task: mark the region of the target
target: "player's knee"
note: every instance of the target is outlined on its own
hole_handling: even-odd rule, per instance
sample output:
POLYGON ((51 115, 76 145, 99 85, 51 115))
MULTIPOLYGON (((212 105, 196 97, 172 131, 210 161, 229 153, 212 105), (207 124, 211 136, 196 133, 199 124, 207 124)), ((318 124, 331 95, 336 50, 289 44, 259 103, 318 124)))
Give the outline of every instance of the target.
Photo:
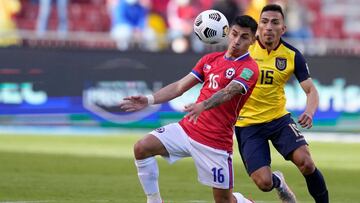
POLYGON ((303 146, 294 151, 294 152, 291 159, 292 159, 293 163, 295 163, 303 175, 308 175, 314 172, 315 168, 315 166, 314 162, 311 157, 311 155, 307 147, 305 146, 303 146))
POLYGON ((264 192, 268 192, 272 190, 272 183, 273 185, 271 177, 270 178, 262 176, 257 176, 252 178, 255 183, 258 187, 258 188, 264 192))
POLYGON ((147 158, 147 154, 148 154, 146 149, 142 140, 140 140, 136 142, 134 146, 134 153, 135 159, 139 160, 147 158))
POLYGON ((308 175, 313 173, 315 169, 315 165, 312 159, 311 158, 308 158, 304 159, 300 166, 298 166, 300 170, 303 175, 308 175))

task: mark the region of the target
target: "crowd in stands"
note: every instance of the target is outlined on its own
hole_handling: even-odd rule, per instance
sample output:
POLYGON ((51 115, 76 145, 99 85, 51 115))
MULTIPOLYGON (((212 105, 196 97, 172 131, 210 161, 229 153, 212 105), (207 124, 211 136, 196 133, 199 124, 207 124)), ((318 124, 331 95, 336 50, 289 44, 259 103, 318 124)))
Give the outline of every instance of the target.
POLYGON ((278 3, 283 7, 286 14, 287 31, 286 37, 303 40, 317 38, 340 39, 349 39, 360 40, 360 4, 355 0, 0 0, 0 46, 22 45, 24 36, 20 31, 32 31, 38 40, 47 39, 50 33, 56 33, 58 40, 66 40, 72 37, 72 33, 104 33, 113 41, 114 46, 120 50, 126 50, 134 46, 147 50, 154 51, 165 49, 172 47, 177 51, 181 52, 191 48, 196 51, 202 51, 203 47, 195 37, 193 33, 193 19, 202 11, 208 9, 216 9, 225 14, 229 21, 239 14, 248 14, 257 19, 263 6, 269 3, 278 3))

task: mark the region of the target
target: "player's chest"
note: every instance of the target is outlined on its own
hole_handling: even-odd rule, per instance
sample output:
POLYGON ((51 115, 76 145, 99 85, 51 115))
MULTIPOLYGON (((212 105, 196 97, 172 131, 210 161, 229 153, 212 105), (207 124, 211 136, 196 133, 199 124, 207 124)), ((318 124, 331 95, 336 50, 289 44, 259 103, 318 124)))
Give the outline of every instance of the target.
POLYGON ((261 84, 269 84, 277 81, 281 83, 288 80, 291 76, 294 71, 294 60, 293 60, 289 57, 285 55, 277 54, 272 54, 268 55, 263 54, 265 55, 260 55, 254 56, 254 58, 257 63, 259 67, 259 75, 258 82, 261 84))
POLYGON ((209 88, 214 90, 221 89, 227 86, 238 74, 240 67, 230 64, 206 64, 204 70, 204 76, 205 80, 204 81, 204 86, 205 88, 209 88))

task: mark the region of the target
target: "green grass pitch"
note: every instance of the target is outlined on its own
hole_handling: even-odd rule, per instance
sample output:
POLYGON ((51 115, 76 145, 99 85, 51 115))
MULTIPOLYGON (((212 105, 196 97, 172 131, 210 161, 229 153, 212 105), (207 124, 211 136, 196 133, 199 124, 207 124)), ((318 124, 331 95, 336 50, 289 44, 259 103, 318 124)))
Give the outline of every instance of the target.
MULTIPOLYGON (((0 135, 0 203, 111 203, 138 203, 147 202, 138 181, 132 155, 132 145, 142 136, 136 135, 122 136, 55 136, 17 135, 0 135)), ((322 171, 327 181, 331 202, 340 203, 353 203, 360 202, 360 143, 349 144, 343 143, 332 143, 310 142, 312 155, 318 166, 322 171)), ((201 185, 197 180, 195 168, 191 159, 184 159, 170 166, 163 159, 159 158, 160 178, 160 187, 162 196, 166 203, 199 203, 212 202, 211 188, 201 185)), ((258 190, 246 174, 236 150, 234 154, 235 186, 234 190, 242 193, 258 202, 278 202, 275 192, 264 193, 258 190)), ((313 202, 307 191, 305 182, 298 170, 290 163, 284 161, 273 149, 273 163, 272 168, 281 170, 284 174, 288 183, 294 190, 300 203, 313 202)))

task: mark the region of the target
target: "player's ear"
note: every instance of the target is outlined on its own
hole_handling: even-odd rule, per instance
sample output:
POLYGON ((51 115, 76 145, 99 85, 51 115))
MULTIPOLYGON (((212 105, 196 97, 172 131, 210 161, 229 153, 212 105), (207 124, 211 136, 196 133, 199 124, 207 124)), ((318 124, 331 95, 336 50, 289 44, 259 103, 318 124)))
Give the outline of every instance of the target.
POLYGON ((256 42, 256 38, 257 38, 255 34, 251 35, 251 44, 254 44, 256 42))
POLYGON ((282 29, 282 34, 281 32, 282 35, 286 33, 285 32, 287 31, 287 26, 285 24, 282 29))

